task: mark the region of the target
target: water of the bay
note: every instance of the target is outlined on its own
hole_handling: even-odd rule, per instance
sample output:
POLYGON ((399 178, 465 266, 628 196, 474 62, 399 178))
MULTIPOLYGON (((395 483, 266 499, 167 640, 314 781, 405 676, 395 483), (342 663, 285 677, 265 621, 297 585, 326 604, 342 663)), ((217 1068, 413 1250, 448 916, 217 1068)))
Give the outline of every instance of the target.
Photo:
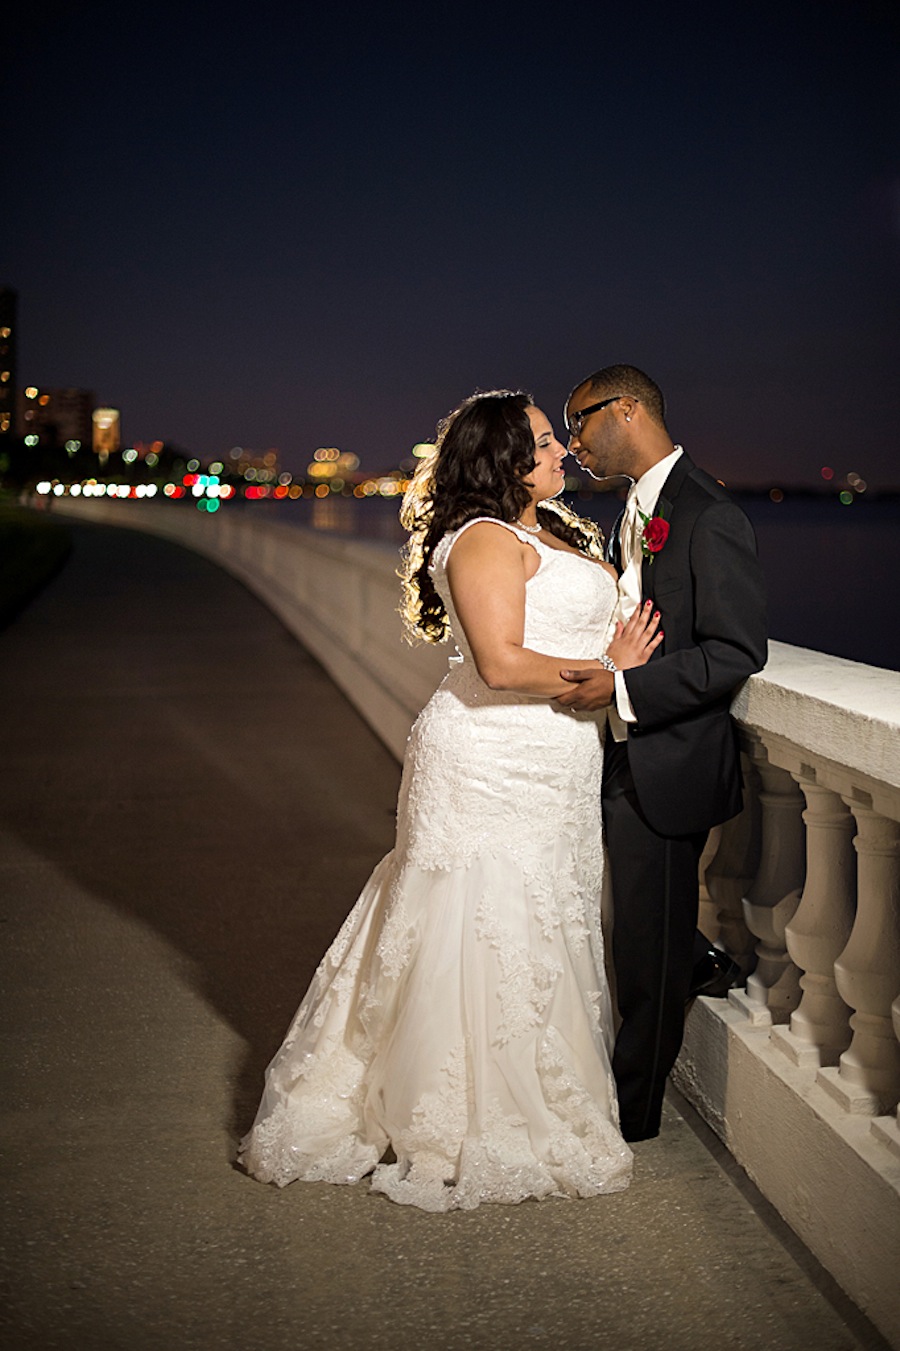
MULTIPOLYGON (((836 497, 786 496, 779 504, 753 494, 737 497, 756 530, 760 556, 768 585, 771 638, 891 670, 900 669, 900 617, 896 598, 898 573, 892 550, 900 538, 900 498, 869 499, 858 497, 848 506, 836 497)), ((254 512, 324 532, 400 544, 405 536, 397 518, 399 504, 395 499, 335 499, 253 503, 254 512)), ((574 509, 597 522, 607 533, 622 504, 616 493, 565 496, 574 509)))

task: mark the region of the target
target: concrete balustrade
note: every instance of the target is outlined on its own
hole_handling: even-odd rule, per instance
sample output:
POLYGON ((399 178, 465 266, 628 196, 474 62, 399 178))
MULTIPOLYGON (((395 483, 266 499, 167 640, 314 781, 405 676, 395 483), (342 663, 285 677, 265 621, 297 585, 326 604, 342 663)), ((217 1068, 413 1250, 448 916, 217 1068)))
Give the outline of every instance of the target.
MULTIPOLYGON (((713 832, 701 862, 701 921, 708 936, 734 954, 748 977, 745 990, 733 990, 728 1000, 698 999, 689 1015, 675 1081, 715 1129, 767 1197, 889 1340, 900 1347, 900 1119, 900 676, 774 641, 766 670, 745 684, 732 705, 742 737, 747 802, 740 816, 713 832)), ((408 647, 402 640, 394 547, 330 537, 227 508, 210 517, 181 504, 63 499, 53 500, 54 512, 158 533, 209 556, 252 588, 317 657, 398 758, 402 756, 410 724, 440 679, 452 650, 448 645, 408 647)))
POLYGON ((745 977, 753 970, 756 962, 755 941, 745 922, 743 898, 748 895, 758 871, 761 846, 761 812, 759 798, 759 774, 750 755, 744 750, 741 755, 745 784, 745 808, 736 819, 712 830, 699 867, 711 905, 700 913, 699 926, 710 939, 729 952, 739 964, 745 977))
POLYGON ((804 871, 804 843, 800 793, 789 773, 769 760, 763 742, 751 741, 750 754, 763 784, 757 795, 761 811, 761 849, 757 874, 743 900, 744 917, 748 929, 759 941, 756 948, 756 967, 748 979, 743 1004, 746 1013, 755 1023, 785 1022, 799 1001, 799 974, 787 951, 786 926, 797 908, 804 871))
MULTIPOLYGON (((396 546, 329 535, 266 518, 266 506, 253 510, 226 506, 214 515, 198 512, 191 501, 177 503, 64 498, 52 500, 52 512, 84 520, 135 528, 165 537, 208 556, 256 592, 324 666, 398 759, 402 759, 411 723, 445 673, 451 645, 409 645, 404 641, 399 611, 398 555, 396 546)), ((308 504, 298 505, 297 512, 309 510, 308 504)))
POLYGON ((851 1044, 841 1056, 838 1071, 822 1071, 817 1079, 849 1110, 873 1115, 894 1110, 900 1098, 900 1050, 891 1021, 891 1001, 900 984, 900 824, 879 814, 855 796, 845 798, 858 823, 854 843, 858 856, 858 908, 850 938, 834 965, 837 990, 854 1011, 849 1021, 853 1034, 851 1044))
POLYGON ((806 879, 798 908, 786 929, 787 948, 801 976, 802 1001, 791 1017, 789 1033, 780 1027, 772 1034, 776 1044, 799 1064, 817 1067, 836 1064, 850 1042, 849 1009, 838 992, 835 976, 835 963, 849 940, 856 909, 856 872, 852 838, 854 825, 852 816, 840 796, 817 784, 812 769, 804 766, 799 781, 808 805, 802 816, 806 827, 806 879))
MULTIPOLYGON (((733 990, 728 1000, 698 1000, 689 1016, 676 1081, 803 1240, 894 1344, 900 1345, 900 1294, 895 1257, 900 1250, 900 1126, 898 1122, 900 1025, 900 678, 895 674, 772 642, 767 669, 744 686, 733 707, 747 752, 746 810, 720 830, 719 852, 706 863, 706 890, 715 892, 717 872, 731 882, 732 913, 737 873, 743 873, 743 916, 756 942, 757 965, 744 990, 733 990), (748 885, 745 841, 755 814, 759 813, 759 865, 748 885)), ((725 946, 740 958, 746 947, 732 929, 725 946)))
MULTIPOLYGON (((872 1126, 873 1134, 893 1152, 900 1161, 900 1104, 898 1104, 896 1118, 886 1117, 875 1120, 872 1126)), ((892 1005, 892 1021, 895 1035, 900 1042, 900 994, 892 1005)))

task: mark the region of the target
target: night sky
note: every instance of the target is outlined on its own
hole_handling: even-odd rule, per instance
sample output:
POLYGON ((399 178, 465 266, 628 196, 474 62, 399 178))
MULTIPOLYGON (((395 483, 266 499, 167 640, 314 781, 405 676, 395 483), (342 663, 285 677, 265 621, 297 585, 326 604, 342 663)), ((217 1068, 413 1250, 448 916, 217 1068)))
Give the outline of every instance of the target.
POLYGON ((626 360, 649 370, 668 394, 670 430, 704 466, 732 483, 814 482, 823 463, 859 472, 873 485, 899 482, 900 32, 889 2, 786 4, 453 5, 184 7, 55 5, 52 20, 23 5, 3 43, 5 200, 0 281, 20 291, 20 384, 83 385, 122 410, 125 439, 168 439, 207 457, 237 445, 280 449, 288 468, 300 468, 319 444, 357 452, 365 469, 389 468, 432 432, 437 418, 476 387, 530 387, 561 430, 560 406, 572 383, 599 365, 626 360))

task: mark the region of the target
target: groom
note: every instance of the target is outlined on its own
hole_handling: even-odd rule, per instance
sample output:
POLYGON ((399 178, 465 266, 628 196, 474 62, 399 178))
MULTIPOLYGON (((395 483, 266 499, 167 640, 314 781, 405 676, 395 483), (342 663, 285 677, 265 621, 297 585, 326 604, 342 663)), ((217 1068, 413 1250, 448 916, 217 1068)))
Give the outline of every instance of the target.
POLYGON ((686 1001, 693 993, 711 992, 738 972, 729 959, 697 934, 698 863, 709 829, 737 814, 742 804, 740 761, 729 706, 737 686, 766 663, 766 621, 764 586, 750 522, 717 481, 695 466, 666 430, 663 396, 653 380, 633 366, 617 365, 602 369, 575 387, 564 410, 571 453, 594 478, 624 475, 635 481, 608 543, 608 557, 620 573, 618 617, 625 619, 639 603, 660 611, 664 640, 647 665, 620 672, 563 670, 573 689, 559 701, 575 709, 610 708, 603 787, 603 814, 615 908, 612 946, 621 1023, 613 1059, 623 1135, 633 1141, 658 1135, 666 1079, 681 1046, 686 1001))

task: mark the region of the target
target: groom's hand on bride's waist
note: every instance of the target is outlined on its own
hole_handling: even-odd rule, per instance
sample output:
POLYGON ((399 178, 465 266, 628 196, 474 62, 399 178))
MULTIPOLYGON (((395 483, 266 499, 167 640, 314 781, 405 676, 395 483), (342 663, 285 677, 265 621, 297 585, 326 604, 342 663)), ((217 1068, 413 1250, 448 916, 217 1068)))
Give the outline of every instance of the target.
POLYGON ((611 671, 596 668, 583 670, 575 669, 561 669, 560 674, 563 679, 571 684, 572 689, 557 697, 557 702, 566 707, 583 711, 592 711, 609 706, 614 700, 614 676, 611 671))

